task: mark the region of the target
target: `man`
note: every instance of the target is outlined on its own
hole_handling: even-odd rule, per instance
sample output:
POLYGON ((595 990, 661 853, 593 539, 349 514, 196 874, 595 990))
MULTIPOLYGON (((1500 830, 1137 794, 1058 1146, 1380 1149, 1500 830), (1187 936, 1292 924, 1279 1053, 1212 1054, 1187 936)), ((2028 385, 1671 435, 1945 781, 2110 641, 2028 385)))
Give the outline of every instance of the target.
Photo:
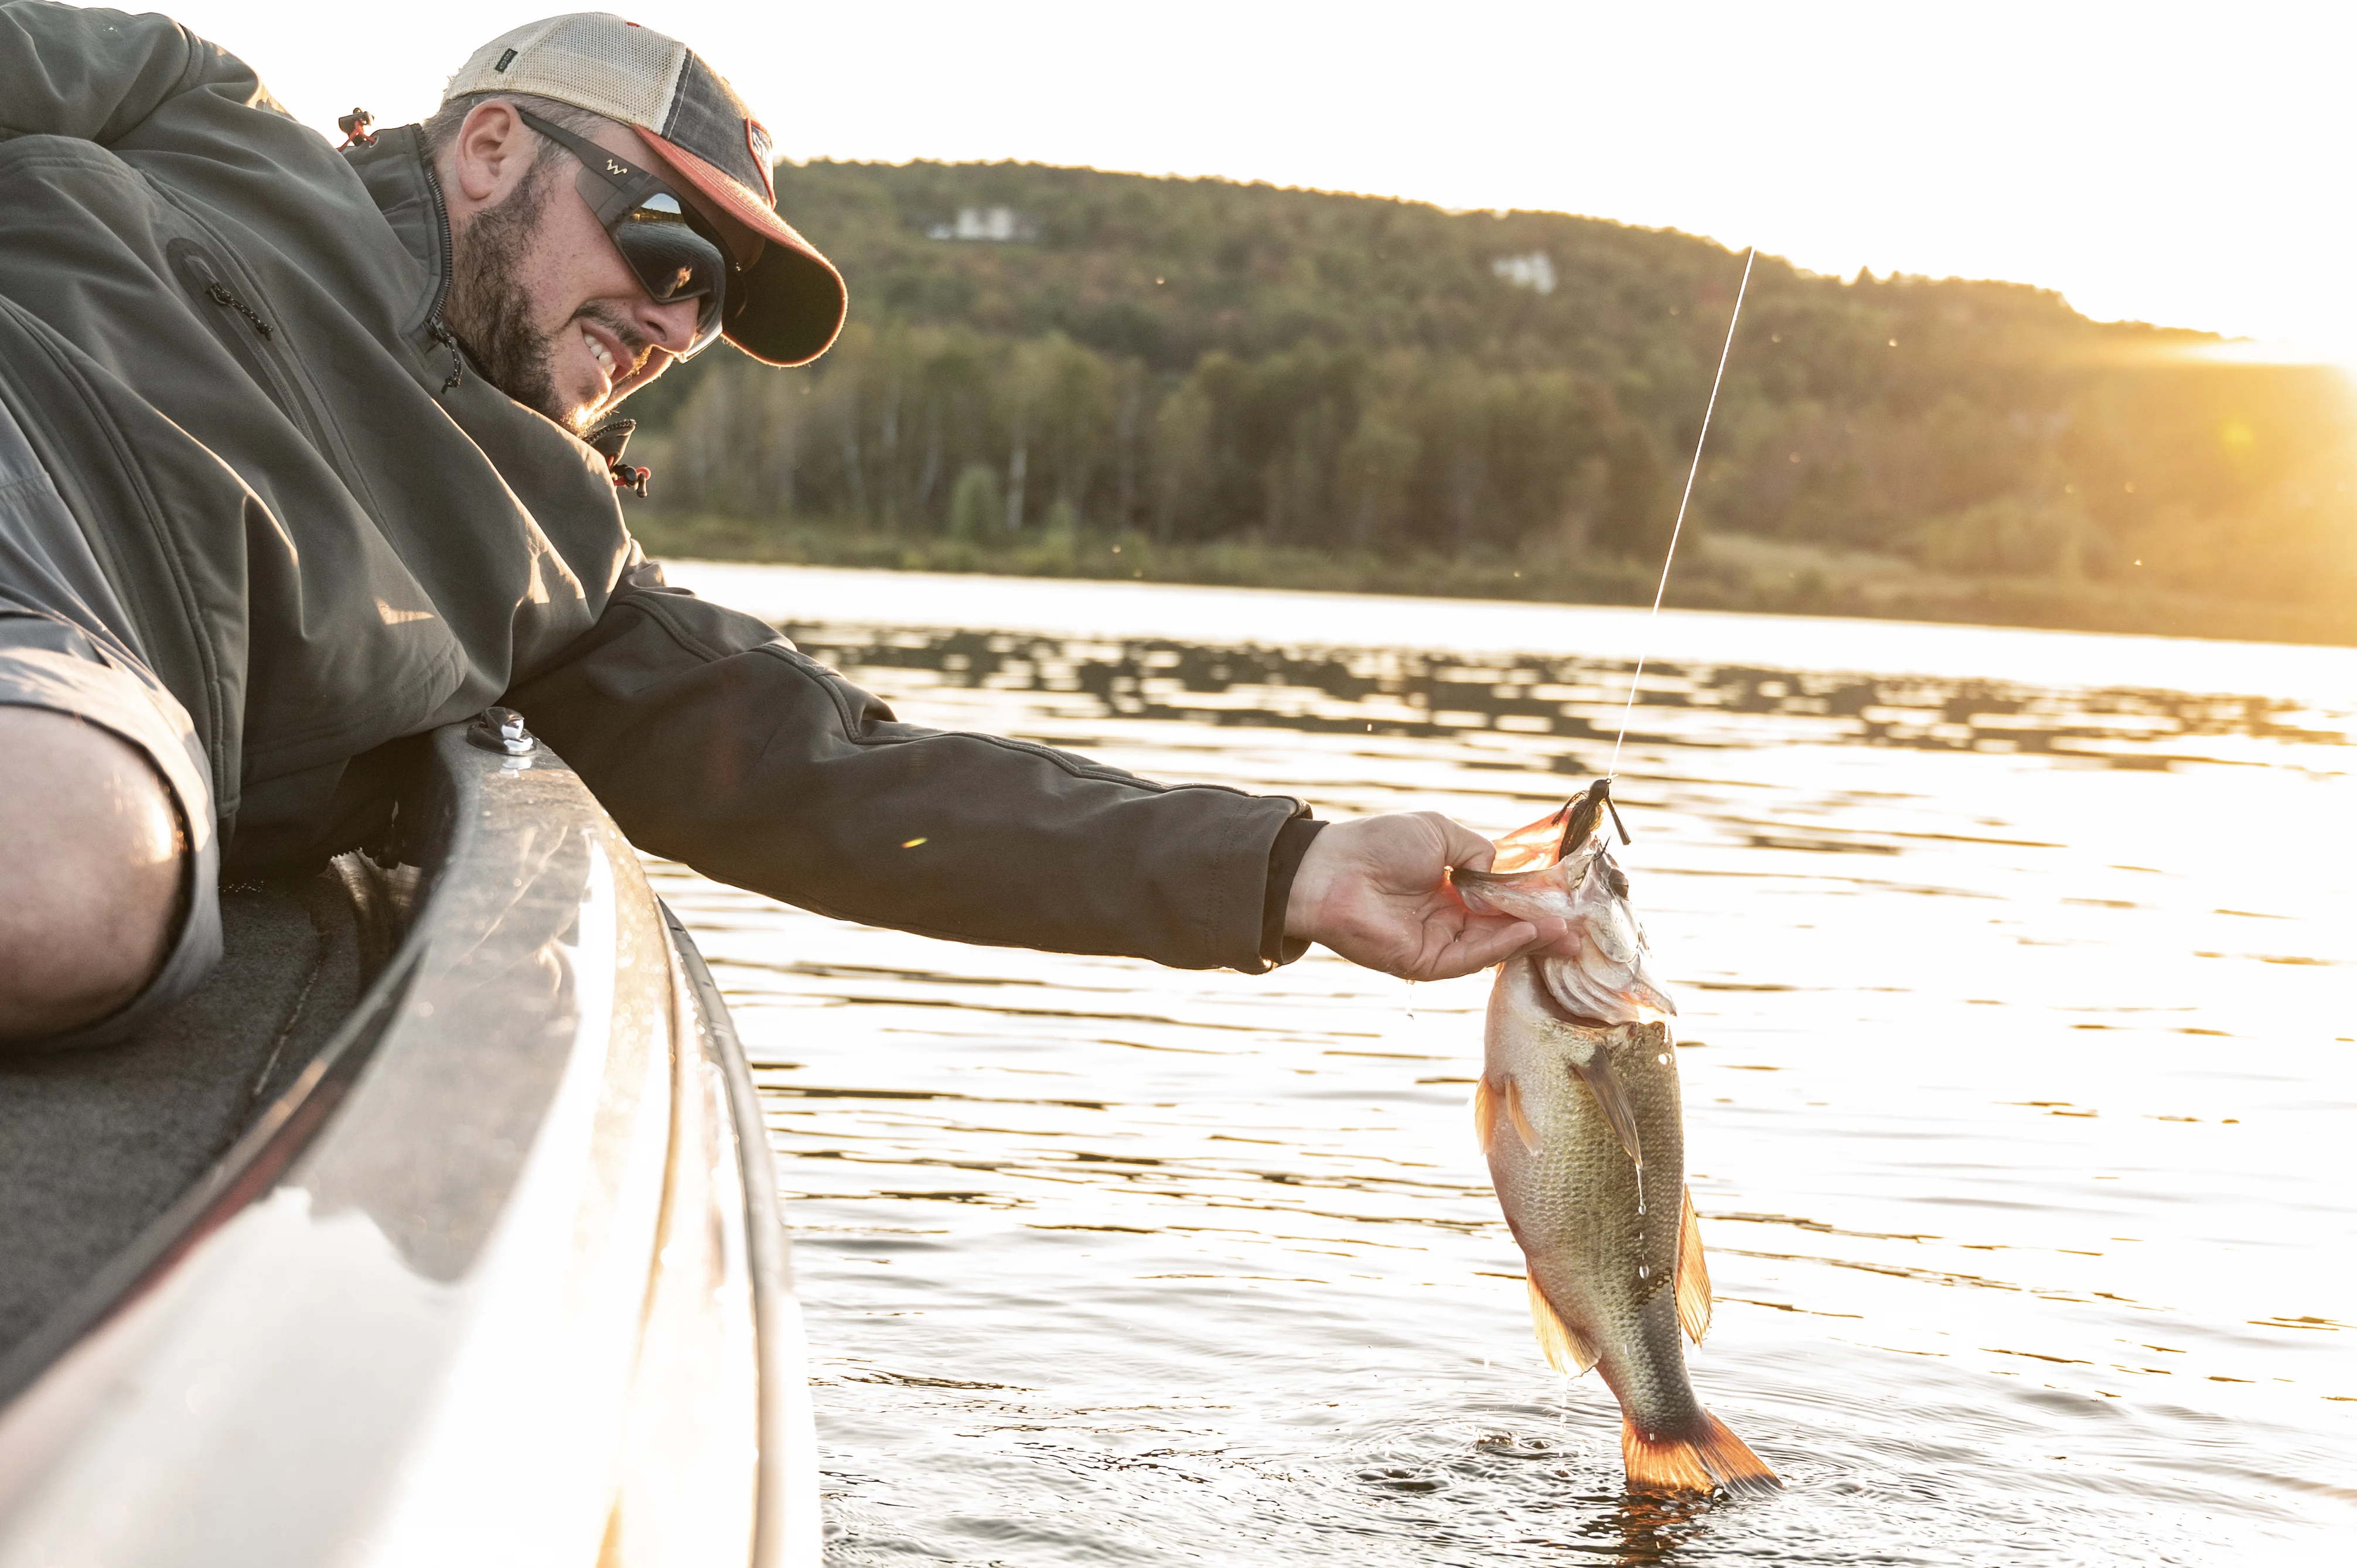
POLYGON ((1483 840, 1429 812, 1320 827, 1297 800, 1151 782, 1041 746, 910 727, 757 621, 666 586, 622 522, 619 400, 719 335, 773 365, 807 363, 830 344, 845 309, 840 276, 774 209, 768 134, 722 79, 675 40, 605 15, 565 16, 519 28, 473 54, 427 124, 356 136, 340 156, 279 110, 242 62, 161 18, 15 0, 0 5, 0 1043, 49 1050, 126 1037, 199 982, 219 953, 218 880, 300 872, 345 849, 384 843, 417 737, 499 701, 522 710, 639 843, 728 881, 835 915, 957 940, 1144 956, 1178 966, 1264 969, 1319 940, 1353 960, 1415 979, 1464 973, 1559 933, 1464 908, 1444 869, 1487 864, 1483 840))

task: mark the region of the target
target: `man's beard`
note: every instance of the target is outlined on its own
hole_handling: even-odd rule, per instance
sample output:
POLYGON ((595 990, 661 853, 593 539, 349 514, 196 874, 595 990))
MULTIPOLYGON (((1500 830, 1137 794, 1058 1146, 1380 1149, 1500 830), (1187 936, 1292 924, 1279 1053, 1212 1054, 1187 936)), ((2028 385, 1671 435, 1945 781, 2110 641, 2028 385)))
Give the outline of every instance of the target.
POLYGON ((522 264, 534 245, 554 181, 544 158, 499 205, 481 210, 454 240, 453 275, 444 314, 446 323, 490 382, 511 398, 579 435, 587 425, 592 409, 568 407, 555 388, 553 370, 557 337, 535 328, 531 298, 522 281, 522 264))

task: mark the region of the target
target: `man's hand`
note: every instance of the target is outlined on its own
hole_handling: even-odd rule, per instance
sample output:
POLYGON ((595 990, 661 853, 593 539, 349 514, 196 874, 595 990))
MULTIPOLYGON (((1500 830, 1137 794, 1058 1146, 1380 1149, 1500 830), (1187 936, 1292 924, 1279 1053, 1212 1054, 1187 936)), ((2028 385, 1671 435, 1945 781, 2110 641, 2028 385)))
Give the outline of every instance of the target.
POLYGON ((1408 980, 1437 980, 1465 975, 1563 936, 1563 921, 1522 919, 1469 910, 1443 875, 1449 867, 1487 870, 1493 854, 1492 843, 1437 812, 1392 813, 1334 823, 1318 832, 1303 856, 1291 889, 1286 909, 1286 936, 1319 942, 1349 960, 1408 980))

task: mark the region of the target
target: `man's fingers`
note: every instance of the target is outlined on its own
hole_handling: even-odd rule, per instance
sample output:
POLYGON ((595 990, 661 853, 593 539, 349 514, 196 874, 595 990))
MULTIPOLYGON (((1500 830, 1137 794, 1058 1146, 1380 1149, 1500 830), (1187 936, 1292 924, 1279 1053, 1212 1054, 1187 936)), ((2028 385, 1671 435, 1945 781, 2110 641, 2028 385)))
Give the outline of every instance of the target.
MULTIPOLYGON (((1570 922, 1556 916, 1532 917, 1529 921, 1534 934, 1527 950, 1535 952, 1550 950, 1564 942, 1570 933, 1570 922)), ((1563 956, 1577 957, 1577 946, 1574 942, 1563 956)))
POLYGON ((1532 945, 1537 934, 1530 922, 1519 920, 1494 925, 1468 926, 1426 966, 1426 972, 1410 977, 1424 980, 1444 980, 1469 974, 1500 962, 1532 945))

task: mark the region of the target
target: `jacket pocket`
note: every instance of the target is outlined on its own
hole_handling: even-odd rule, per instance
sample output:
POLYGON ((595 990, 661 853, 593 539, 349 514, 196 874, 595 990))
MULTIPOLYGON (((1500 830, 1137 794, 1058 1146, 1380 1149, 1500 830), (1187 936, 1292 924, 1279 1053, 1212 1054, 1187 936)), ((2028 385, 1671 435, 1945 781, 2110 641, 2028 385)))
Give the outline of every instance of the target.
POLYGON ((230 271, 193 241, 176 238, 166 246, 166 259, 217 338, 253 381, 292 422, 307 434, 315 448, 325 452, 317 424, 275 361, 277 330, 248 290, 241 290, 231 280, 230 271))

